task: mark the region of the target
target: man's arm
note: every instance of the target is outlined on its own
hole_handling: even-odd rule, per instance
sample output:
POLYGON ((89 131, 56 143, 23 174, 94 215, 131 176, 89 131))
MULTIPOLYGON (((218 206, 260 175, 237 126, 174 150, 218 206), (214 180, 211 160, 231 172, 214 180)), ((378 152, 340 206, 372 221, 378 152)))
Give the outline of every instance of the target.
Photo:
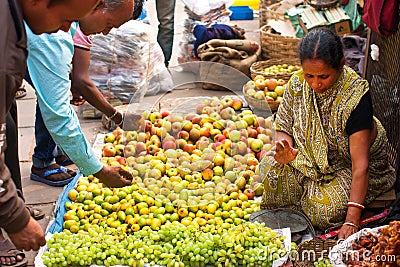
MULTIPOLYGON (((90 56, 90 50, 85 49, 75 46, 75 49, 73 59, 73 66, 71 78, 72 82, 71 88, 76 91, 80 93, 84 98, 88 102, 97 109, 104 113, 108 117, 112 117, 116 111, 114 107, 107 101, 99 90, 90 78, 89 76, 90 56)), ((122 114, 118 112, 112 119, 118 126, 122 121, 122 114)))
POLYGON ((72 38, 69 33, 60 32, 53 34, 43 34, 37 37, 28 30, 29 49, 28 64, 28 68, 30 76, 36 91, 37 99, 46 126, 55 142, 79 168, 81 172, 87 175, 97 173, 102 169, 102 165, 95 155, 89 143, 86 139, 81 129, 78 118, 74 111, 69 103, 70 99, 70 84, 69 76, 71 65, 73 49, 72 38))
POLYGON ((69 77, 73 53, 73 44, 71 34, 60 31, 52 35, 44 34, 38 36, 34 35, 30 30, 27 30, 29 46, 28 67, 29 72, 36 91, 37 99, 45 124, 55 142, 68 156, 78 167, 81 172, 86 175, 93 174, 109 187, 118 187, 129 185, 132 178, 131 174, 118 167, 103 166, 98 159, 82 131, 76 114, 69 103, 70 99, 70 89, 71 83, 69 77))

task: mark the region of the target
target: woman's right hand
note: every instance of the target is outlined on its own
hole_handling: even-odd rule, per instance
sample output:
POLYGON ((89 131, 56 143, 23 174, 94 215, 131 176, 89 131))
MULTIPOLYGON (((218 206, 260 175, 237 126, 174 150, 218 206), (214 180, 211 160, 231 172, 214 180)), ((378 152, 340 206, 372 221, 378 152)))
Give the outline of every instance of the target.
POLYGON ((284 139, 283 140, 277 141, 275 143, 275 149, 274 159, 278 162, 282 164, 287 164, 296 158, 297 154, 298 154, 298 150, 291 147, 288 141, 284 139))

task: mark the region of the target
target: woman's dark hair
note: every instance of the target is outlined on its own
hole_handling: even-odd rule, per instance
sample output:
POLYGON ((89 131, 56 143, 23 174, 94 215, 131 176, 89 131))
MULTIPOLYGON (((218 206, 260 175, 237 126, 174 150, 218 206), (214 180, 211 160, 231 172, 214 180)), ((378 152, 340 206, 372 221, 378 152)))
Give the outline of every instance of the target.
POLYGON ((134 0, 134 9, 132 17, 133 20, 135 20, 140 16, 142 12, 143 4, 144 0, 134 0))
POLYGON ((315 60, 315 59, 324 61, 325 63, 338 70, 340 67, 341 61, 344 56, 343 48, 342 43, 340 38, 337 34, 330 30, 326 28, 317 28, 312 30, 303 37, 300 43, 299 50, 299 57, 302 64, 304 60, 309 59, 315 60))

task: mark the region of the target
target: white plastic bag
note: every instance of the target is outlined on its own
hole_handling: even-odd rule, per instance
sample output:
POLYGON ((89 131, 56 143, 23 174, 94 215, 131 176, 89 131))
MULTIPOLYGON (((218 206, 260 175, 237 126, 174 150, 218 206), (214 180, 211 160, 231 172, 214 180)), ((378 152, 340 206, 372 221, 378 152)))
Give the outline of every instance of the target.
POLYGON ((168 73, 167 69, 164 64, 164 56, 161 49, 156 39, 156 35, 152 26, 141 21, 130 20, 117 29, 113 29, 107 36, 99 35, 94 36, 93 41, 93 47, 91 51, 91 58, 90 75, 92 79, 107 98, 116 98, 122 101, 122 103, 128 103, 139 88, 146 91, 143 95, 153 95, 162 92, 168 91, 172 89, 172 78, 163 76, 163 83, 160 82, 160 73, 168 73), (139 86, 144 83, 148 83, 147 87, 139 86))
POLYGON ((200 1, 196 0, 182 0, 186 7, 193 12, 198 15, 203 15, 210 11, 210 6, 208 1, 203 1, 205 0, 200 1))
POLYGON ((204 15, 209 12, 211 11, 209 10, 215 9, 223 5, 227 7, 231 6, 233 4, 234 0, 200 0, 202 1, 194 0, 182 0, 183 2, 189 10, 200 16, 204 15))

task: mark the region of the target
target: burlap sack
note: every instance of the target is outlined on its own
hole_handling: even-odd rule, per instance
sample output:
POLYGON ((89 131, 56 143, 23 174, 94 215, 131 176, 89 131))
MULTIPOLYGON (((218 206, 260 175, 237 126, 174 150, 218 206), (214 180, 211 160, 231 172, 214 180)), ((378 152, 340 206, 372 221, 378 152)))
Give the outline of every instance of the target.
MULTIPOLYGON (((254 62, 258 61, 261 54, 261 46, 256 42, 245 39, 246 40, 229 40, 213 39, 199 46, 197 51, 201 61, 207 61, 225 64, 238 70, 250 77, 250 67, 254 62)), ((203 81, 217 81, 221 79, 220 74, 211 72, 200 67, 200 75, 203 81), (218 75, 218 77, 213 77, 213 75, 218 75)), ((210 83, 203 83, 203 89, 226 90, 226 88, 210 83)))

